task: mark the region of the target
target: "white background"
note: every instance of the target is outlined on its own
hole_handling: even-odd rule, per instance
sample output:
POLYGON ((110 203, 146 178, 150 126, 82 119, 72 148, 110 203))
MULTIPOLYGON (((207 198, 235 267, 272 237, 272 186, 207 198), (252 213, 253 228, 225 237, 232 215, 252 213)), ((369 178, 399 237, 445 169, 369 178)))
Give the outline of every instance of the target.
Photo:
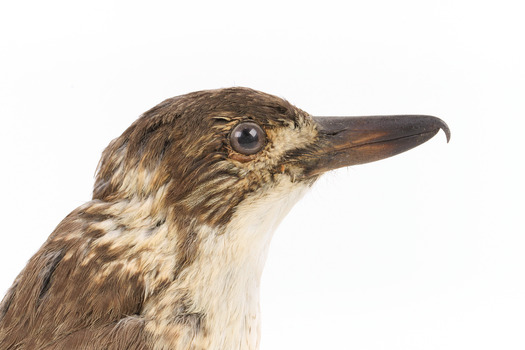
POLYGON ((433 114, 445 119, 452 131, 452 140, 447 146, 443 132, 417 149, 384 161, 340 170, 325 176, 285 220, 276 233, 262 282, 263 335, 261 349, 525 349, 525 226, 523 222, 525 94, 525 12, 520 1, 367 1, 280 2, 176 2, 92 1, 81 4, 69 1, 19 1, 0 4, 0 145, 1 159, 0 294, 4 293, 23 266, 64 216, 90 198, 94 172, 102 149, 144 111, 166 98, 196 90, 233 86, 247 86, 281 96, 314 115, 433 114))

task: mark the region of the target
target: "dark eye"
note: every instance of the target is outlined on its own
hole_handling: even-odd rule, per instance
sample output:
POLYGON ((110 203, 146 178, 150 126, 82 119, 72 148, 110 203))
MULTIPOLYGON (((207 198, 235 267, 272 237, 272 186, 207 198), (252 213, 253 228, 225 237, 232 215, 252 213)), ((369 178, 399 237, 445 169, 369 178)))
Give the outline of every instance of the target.
POLYGON ((239 124, 232 129, 230 136, 230 140, 232 148, 236 151, 240 153, 245 155, 249 155, 254 154, 258 152, 264 147, 266 139, 266 135, 261 127, 255 123, 251 122, 245 122, 239 124))

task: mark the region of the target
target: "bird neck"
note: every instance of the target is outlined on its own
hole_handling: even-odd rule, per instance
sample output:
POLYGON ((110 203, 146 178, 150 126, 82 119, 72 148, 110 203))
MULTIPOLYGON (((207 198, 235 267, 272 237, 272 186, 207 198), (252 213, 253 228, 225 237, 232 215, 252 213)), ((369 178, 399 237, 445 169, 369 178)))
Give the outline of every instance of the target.
MULTIPOLYGON (((194 258, 191 264, 182 271, 151 308, 151 315, 157 318, 173 318, 173 307, 165 310, 162 305, 169 306, 177 303, 175 298, 184 304, 184 315, 192 315, 191 321, 185 320, 185 324, 191 324, 193 328, 185 337, 167 338, 166 348, 188 347, 191 338, 191 346, 213 350, 225 349, 234 350, 256 350, 259 346, 260 333, 259 290, 261 277, 273 233, 282 219, 302 196, 307 188, 302 186, 293 186, 292 188, 284 187, 282 192, 273 190, 270 194, 244 201, 239 207, 229 223, 223 227, 210 227, 202 224, 197 230, 196 239, 198 243, 194 258), (180 343, 181 339, 187 339, 187 343, 180 343)), ((167 335, 173 333, 166 327, 160 325, 165 322, 158 322, 154 332, 160 332, 167 335)))
POLYGON ((269 229, 258 237, 256 242, 252 242, 253 246, 247 246, 236 236, 248 233, 236 231, 216 233, 208 240, 201 243, 201 253, 194 265, 202 267, 185 276, 192 281, 186 286, 195 304, 206 315, 202 325, 209 334, 204 340, 204 349, 247 349, 254 350, 258 348, 260 335, 259 289, 261 276, 266 258, 273 230, 269 229))

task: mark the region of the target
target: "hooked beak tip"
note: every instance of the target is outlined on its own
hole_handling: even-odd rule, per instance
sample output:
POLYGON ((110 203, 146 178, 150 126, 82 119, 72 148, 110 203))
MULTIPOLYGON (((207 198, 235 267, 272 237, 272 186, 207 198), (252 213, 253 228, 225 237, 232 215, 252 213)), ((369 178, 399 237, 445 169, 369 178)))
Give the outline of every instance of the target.
POLYGON ((440 119, 441 123, 441 128, 444 132, 446 136, 447 143, 449 143, 451 138, 451 132, 448 126, 445 122, 440 119))

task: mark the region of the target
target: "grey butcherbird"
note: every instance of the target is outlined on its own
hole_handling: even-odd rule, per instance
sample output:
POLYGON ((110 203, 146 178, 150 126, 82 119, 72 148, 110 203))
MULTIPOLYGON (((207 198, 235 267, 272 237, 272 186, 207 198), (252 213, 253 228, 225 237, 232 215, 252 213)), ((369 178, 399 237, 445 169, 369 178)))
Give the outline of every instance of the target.
POLYGON ((0 305, 0 349, 173 349, 216 350, 257 349, 259 342, 259 283, 270 240, 276 227, 289 210, 321 174, 331 169, 374 161, 403 152, 428 140, 442 128, 450 138, 449 128, 440 119, 428 116, 324 117, 313 117, 280 98, 246 88, 230 88, 192 93, 166 100, 145 113, 105 149, 99 165, 92 200, 76 209, 62 221, 16 279, 0 305))

